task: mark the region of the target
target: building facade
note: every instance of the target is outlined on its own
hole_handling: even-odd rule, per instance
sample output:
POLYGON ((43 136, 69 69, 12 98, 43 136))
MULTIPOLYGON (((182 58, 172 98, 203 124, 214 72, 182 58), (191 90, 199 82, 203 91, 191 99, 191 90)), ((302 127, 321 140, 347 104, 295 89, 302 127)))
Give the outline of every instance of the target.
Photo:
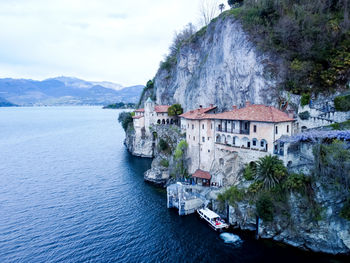
MULTIPOLYGON (((188 144, 189 166, 189 173, 192 174, 199 170, 209 172, 211 169, 215 160, 220 160, 226 155, 235 155, 239 154, 253 160, 268 154, 274 154, 280 150, 280 146, 278 140, 281 136, 291 136, 293 132, 293 125, 294 119, 287 114, 271 106, 259 105, 253 105, 247 102, 245 107, 238 109, 234 106, 232 111, 220 113, 216 113, 216 107, 201 108, 181 114, 181 128, 186 131, 186 140, 188 144)), ((212 180, 213 184, 222 185, 222 177, 218 182, 212 180)))
POLYGON ((141 136, 150 135, 150 129, 151 125, 157 125, 155 124, 162 125, 178 125, 178 116, 169 116, 168 111, 169 105, 156 105, 149 97, 145 103, 145 107, 140 109, 135 110, 135 114, 133 117, 133 123, 135 131, 137 136, 141 136))

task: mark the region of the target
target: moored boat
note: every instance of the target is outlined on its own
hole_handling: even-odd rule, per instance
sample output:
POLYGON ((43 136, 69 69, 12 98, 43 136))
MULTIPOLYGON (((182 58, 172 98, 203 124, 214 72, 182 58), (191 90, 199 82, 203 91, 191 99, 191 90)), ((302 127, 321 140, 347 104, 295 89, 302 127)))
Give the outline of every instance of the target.
POLYGON ((198 209, 197 212, 202 219, 206 220, 211 227, 216 231, 220 231, 224 229, 228 228, 228 224, 226 224, 224 220, 217 214, 211 210, 207 208, 201 208, 203 209, 198 209))

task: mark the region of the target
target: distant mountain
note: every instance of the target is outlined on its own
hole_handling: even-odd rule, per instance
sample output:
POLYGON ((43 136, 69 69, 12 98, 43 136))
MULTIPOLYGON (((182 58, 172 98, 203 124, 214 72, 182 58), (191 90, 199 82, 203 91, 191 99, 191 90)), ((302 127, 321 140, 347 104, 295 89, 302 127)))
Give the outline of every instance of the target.
POLYGON ((27 79, 14 79, 8 78, 0 79, 0 97, 1 97, 9 102, 22 106, 37 105, 104 105, 118 102, 133 103, 137 102, 143 89, 142 85, 128 87, 124 87, 119 84, 108 82, 92 82, 70 77, 57 77, 39 81, 27 79))
POLYGON ((0 107, 9 107, 18 106, 10 102, 5 99, 0 97, 0 107))

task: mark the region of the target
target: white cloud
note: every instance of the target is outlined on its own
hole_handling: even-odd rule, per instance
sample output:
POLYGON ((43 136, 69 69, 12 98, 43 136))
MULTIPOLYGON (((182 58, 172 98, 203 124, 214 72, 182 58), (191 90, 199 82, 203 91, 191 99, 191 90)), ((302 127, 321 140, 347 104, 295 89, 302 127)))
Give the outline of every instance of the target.
POLYGON ((1 0, 0 5, 0 77, 18 77, 41 79, 61 75, 76 76, 87 80, 112 81, 125 85, 142 84, 154 76, 164 54, 168 52, 168 47, 171 43, 175 30, 181 30, 187 23, 198 21, 198 12, 199 0, 141 0, 137 1, 103 0, 63 0, 57 1, 49 0, 22 0, 12 1, 1 0))

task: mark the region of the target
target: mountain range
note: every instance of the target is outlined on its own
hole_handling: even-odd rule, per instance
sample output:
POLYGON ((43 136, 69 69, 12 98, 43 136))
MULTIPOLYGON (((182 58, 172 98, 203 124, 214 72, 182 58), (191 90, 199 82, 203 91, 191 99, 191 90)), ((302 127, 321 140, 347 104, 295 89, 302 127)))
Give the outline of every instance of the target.
POLYGON ((28 79, 18 79, 6 78, 0 79, 0 102, 3 102, 3 106, 11 106, 11 104, 22 106, 48 106, 71 105, 105 105, 118 102, 135 103, 137 102, 144 87, 141 85, 127 87, 123 87, 122 85, 110 82, 97 82, 87 81, 71 77, 65 77, 61 77, 51 78, 40 81, 28 79))

